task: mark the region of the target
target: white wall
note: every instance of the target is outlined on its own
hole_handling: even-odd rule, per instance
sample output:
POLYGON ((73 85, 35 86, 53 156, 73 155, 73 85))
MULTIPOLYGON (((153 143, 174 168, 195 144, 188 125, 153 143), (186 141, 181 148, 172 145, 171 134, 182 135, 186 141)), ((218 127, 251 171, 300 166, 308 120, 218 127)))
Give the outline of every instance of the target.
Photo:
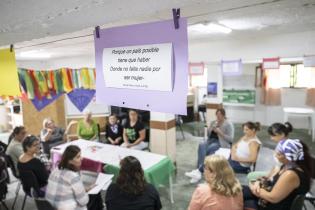
MULTIPOLYGON (((265 106, 260 103, 260 98, 261 88, 256 88, 256 103, 255 107, 244 107, 224 106, 230 119, 234 122, 244 122, 250 120, 254 121, 258 121, 264 125, 269 125, 275 122, 283 122, 284 115, 283 111, 283 107, 308 107, 305 105, 306 97, 306 89, 301 88, 297 89, 287 88, 281 88, 281 99, 282 103, 281 106, 265 106)), ((255 73, 255 68, 256 64, 243 64, 243 75, 235 77, 224 77, 223 81, 224 87, 242 88, 246 89, 250 88, 255 89, 254 85, 255 73)), ((308 121, 304 118, 289 118, 290 122, 297 128, 308 128, 308 121)))
MULTIPOLYGON (((218 64, 221 59, 236 59, 241 58, 244 63, 256 63, 263 58, 280 56, 284 58, 299 57, 303 57, 303 55, 315 55, 315 31, 280 35, 264 37, 257 37, 235 40, 226 40, 207 42, 189 42, 189 62, 205 62, 208 69, 208 82, 218 81, 218 91, 219 97, 215 99, 208 99, 208 103, 218 103, 222 101, 222 89, 223 83, 218 64)), ((267 125, 277 121, 283 121, 283 116, 282 107, 287 106, 305 107, 305 89, 282 89, 282 106, 274 107, 261 105, 259 103, 259 89, 257 89, 257 103, 255 109, 247 108, 243 108, 227 107, 229 116, 235 121, 255 120, 267 125)), ((62 67, 70 67, 74 68, 87 67, 95 67, 95 60, 93 55, 86 55, 77 57, 57 59, 45 61, 18 61, 18 66, 23 67, 37 69, 54 69, 62 67)), ((245 86, 250 86, 249 78, 252 78, 255 73, 255 64, 244 66, 244 72, 246 76, 246 81, 239 79, 235 81, 228 79, 234 85, 245 86)), ((292 124, 296 127, 302 127, 307 128, 307 121, 303 119, 295 119, 292 124)), ((200 84, 200 86, 205 86, 208 84, 200 84)))
MULTIPOLYGON (((315 55, 315 31, 308 32, 280 35, 265 37, 257 37, 249 39, 216 41, 214 42, 191 42, 189 46, 189 62, 204 62, 208 64, 208 81, 218 80, 218 74, 219 62, 223 59, 237 59, 241 58, 245 64, 244 66, 243 77, 227 78, 223 78, 223 87, 247 88, 252 87, 254 90, 255 67, 263 58, 274 57, 290 58, 301 57, 305 55, 315 55)), ((269 125, 274 122, 283 122, 283 107, 305 107, 306 93, 305 89, 298 89, 282 88, 282 106, 266 106, 260 104, 260 88, 256 88, 256 105, 254 108, 246 107, 226 107, 228 116, 235 122, 243 122, 249 120, 259 121, 265 125, 269 125)), ((294 127, 299 128, 308 128, 307 120, 304 118, 295 118, 290 120, 294 127)))
POLYGON ((94 56, 90 55, 81 55, 83 56, 70 57, 62 58, 50 59, 42 61, 36 61, 38 60, 32 61, 25 61, 17 60, 17 64, 19 68, 28 68, 37 70, 44 69, 57 69, 62 67, 77 68, 87 67, 94 68, 95 66, 95 60, 94 56))
POLYGON ((208 42, 198 42, 200 43, 192 42, 189 43, 189 60, 192 62, 218 62, 222 59, 235 59, 242 58, 243 61, 251 61, 264 58, 265 57, 272 57, 276 56, 285 57, 301 57, 304 55, 315 55, 315 31, 309 31, 311 32, 296 33, 263 37, 256 37, 239 40, 227 40, 208 42))

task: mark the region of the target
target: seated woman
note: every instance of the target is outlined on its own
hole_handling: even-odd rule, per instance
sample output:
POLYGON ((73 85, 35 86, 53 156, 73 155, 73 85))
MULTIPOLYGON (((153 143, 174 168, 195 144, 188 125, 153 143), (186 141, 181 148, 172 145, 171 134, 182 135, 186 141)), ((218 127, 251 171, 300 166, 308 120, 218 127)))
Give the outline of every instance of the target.
POLYGON ((256 181, 248 186, 244 187, 244 194, 245 206, 252 209, 275 210, 286 210, 290 209, 292 202, 297 195, 305 195, 310 190, 311 182, 311 176, 313 172, 313 164, 310 156, 308 147, 298 139, 288 139, 279 142, 276 148, 276 158, 282 165, 277 173, 267 182, 270 189, 266 190, 266 187, 261 185, 260 181, 256 181))
MULTIPOLYGON (((271 140, 277 143, 281 141, 284 141, 288 139, 290 133, 293 131, 293 126, 288 122, 283 123, 273 123, 272 125, 268 127, 268 133, 270 136, 271 140)), ((248 180, 254 180, 258 178, 263 176, 266 177, 271 177, 276 173, 278 172, 281 165, 278 162, 278 161, 274 164, 276 164, 271 171, 258 171, 250 172, 247 177, 248 177, 248 180)), ((275 160, 278 160, 276 159, 278 158, 274 157, 275 160)))
POLYGON ((198 150, 198 154, 197 169, 193 170, 190 172, 186 172, 185 175, 191 178, 190 183, 197 183, 201 179, 203 171, 203 165, 205 157, 208 155, 214 154, 220 147, 225 148, 230 148, 233 141, 234 135, 234 128, 233 124, 226 119, 226 114, 224 108, 216 109, 216 116, 217 120, 210 123, 208 130, 209 135, 207 141, 199 144, 198 150))
POLYGON ((97 140, 98 138, 98 128, 97 124, 92 118, 92 114, 90 110, 86 110, 84 113, 84 119, 79 121, 77 129, 77 134, 80 139, 91 140, 97 140))
POLYGON ((27 134, 26 128, 22 126, 18 126, 14 128, 9 138, 9 143, 5 153, 12 159, 14 166, 14 168, 18 175, 17 165, 19 158, 23 153, 23 150, 22 143, 25 138, 27 134))
POLYGON ((50 149, 55 146, 62 143, 66 140, 66 136, 68 133, 72 125, 76 123, 76 121, 71 121, 67 127, 66 130, 64 128, 58 127, 55 125, 54 121, 50 118, 46 118, 43 122, 43 128, 41 131, 41 135, 40 133, 41 140, 43 143, 43 147, 44 153, 49 154, 50 154, 50 149))
POLYGON ((213 155, 206 157, 204 165, 204 174, 206 182, 205 184, 200 184, 194 192, 191 200, 189 206, 188 210, 219 210, 223 209, 236 210, 243 210, 243 201, 241 184, 236 178, 233 171, 228 162, 223 156, 217 155, 213 155))
POLYGON ((110 144, 115 145, 120 145, 122 142, 122 137, 123 129, 121 125, 117 122, 117 118, 116 115, 113 114, 109 116, 109 123, 110 124, 106 125, 106 139, 110 144))
POLYGON ((120 146, 138 150, 142 150, 148 147, 148 143, 144 141, 146 136, 145 133, 145 129, 143 123, 139 121, 138 116, 138 114, 136 110, 129 110, 129 119, 124 126, 123 135, 123 137, 124 143, 120 146))
POLYGON ((120 165, 120 171, 116 181, 116 183, 112 183, 109 187, 106 194, 105 201, 107 210, 136 210, 145 210, 143 209, 152 210, 160 210, 162 207, 159 195, 157 191, 153 185, 146 183, 143 170, 139 161, 135 157, 131 156, 128 156, 121 160, 120 165))
MULTIPOLYGON (((48 182, 48 172, 46 169, 45 165, 37 158, 36 159, 36 155, 38 155, 40 151, 40 141, 36 136, 30 135, 32 136, 27 136, 24 140, 22 144, 24 153, 20 156, 17 166, 20 175, 21 175, 26 171, 31 171, 36 178, 38 184, 40 188, 42 188, 46 186, 48 182)), ((44 196, 45 189, 42 189, 41 192, 37 192, 40 196, 44 196)), ((25 192, 30 192, 30 189, 23 189, 27 191, 25 192)))
POLYGON ((65 150, 63 154, 60 162, 57 168, 51 173, 49 177, 48 182, 46 193, 46 198, 54 207, 58 209, 77 210, 84 210, 89 209, 94 210, 103 209, 102 200, 100 194, 88 196, 87 191, 94 187, 94 185, 85 188, 82 181, 79 173, 81 165, 81 152, 80 148, 74 145, 69 145, 65 150))
POLYGON ((244 134, 245 134, 239 141, 232 146, 230 160, 229 158, 229 162, 235 173, 246 173, 250 172, 250 167, 257 159, 259 147, 260 147, 261 143, 257 137, 256 132, 260 130, 260 123, 258 122, 255 123, 251 122, 246 122, 246 123, 242 125, 244 134))

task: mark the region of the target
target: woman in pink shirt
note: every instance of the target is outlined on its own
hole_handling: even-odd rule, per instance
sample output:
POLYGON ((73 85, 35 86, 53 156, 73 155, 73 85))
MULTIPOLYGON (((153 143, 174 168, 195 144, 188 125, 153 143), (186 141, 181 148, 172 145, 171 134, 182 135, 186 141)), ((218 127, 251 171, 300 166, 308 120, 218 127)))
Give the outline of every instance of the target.
POLYGON ((223 156, 217 155, 212 155, 205 158, 204 169, 204 174, 206 182, 205 184, 200 184, 194 192, 188 209, 192 210, 243 210, 243 200, 241 184, 239 182, 236 178, 234 173, 227 160, 223 156))

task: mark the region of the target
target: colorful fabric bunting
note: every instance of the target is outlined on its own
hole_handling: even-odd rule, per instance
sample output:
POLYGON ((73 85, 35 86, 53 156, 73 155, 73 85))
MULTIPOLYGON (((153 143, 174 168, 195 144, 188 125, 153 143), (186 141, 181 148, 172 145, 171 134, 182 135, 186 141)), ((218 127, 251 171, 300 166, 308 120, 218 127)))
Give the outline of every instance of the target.
POLYGON ((71 92, 67 94, 67 95, 70 100, 80 112, 82 112, 86 106, 90 103, 93 98, 95 94, 95 90, 83 89, 76 89, 71 92))
POLYGON ((86 107, 91 100, 95 93, 95 86, 96 74, 95 69, 84 68, 80 69, 61 68, 56 70, 44 70, 38 71, 27 69, 19 69, 18 73, 21 90, 24 97, 27 96, 27 98, 31 100, 36 108, 39 111, 59 97, 62 93, 71 93, 72 101, 79 110, 86 107), (78 94, 85 94, 79 99, 78 94))
POLYGON ((60 97, 63 94, 58 94, 53 96, 49 99, 46 97, 42 97, 41 100, 40 100, 36 98, 35 98, 31 100, 33 104, 38 111, 40 111, 48 105, 60 97))

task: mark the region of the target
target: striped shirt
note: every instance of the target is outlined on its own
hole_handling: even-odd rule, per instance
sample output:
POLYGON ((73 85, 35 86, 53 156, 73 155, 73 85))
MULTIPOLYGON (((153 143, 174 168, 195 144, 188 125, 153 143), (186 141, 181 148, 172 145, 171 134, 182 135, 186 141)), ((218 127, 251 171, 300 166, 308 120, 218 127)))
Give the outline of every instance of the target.
POLYGON ((50 174, 46 191, 46 199, 55 207, 59 210, 86 210, 87 208, 86 206, 89 200, 88 194, 86 192, 82 181, 81 181, 79 173, 70 170, 64 169, 65 170, 60 170, 57 168, 50 174))

